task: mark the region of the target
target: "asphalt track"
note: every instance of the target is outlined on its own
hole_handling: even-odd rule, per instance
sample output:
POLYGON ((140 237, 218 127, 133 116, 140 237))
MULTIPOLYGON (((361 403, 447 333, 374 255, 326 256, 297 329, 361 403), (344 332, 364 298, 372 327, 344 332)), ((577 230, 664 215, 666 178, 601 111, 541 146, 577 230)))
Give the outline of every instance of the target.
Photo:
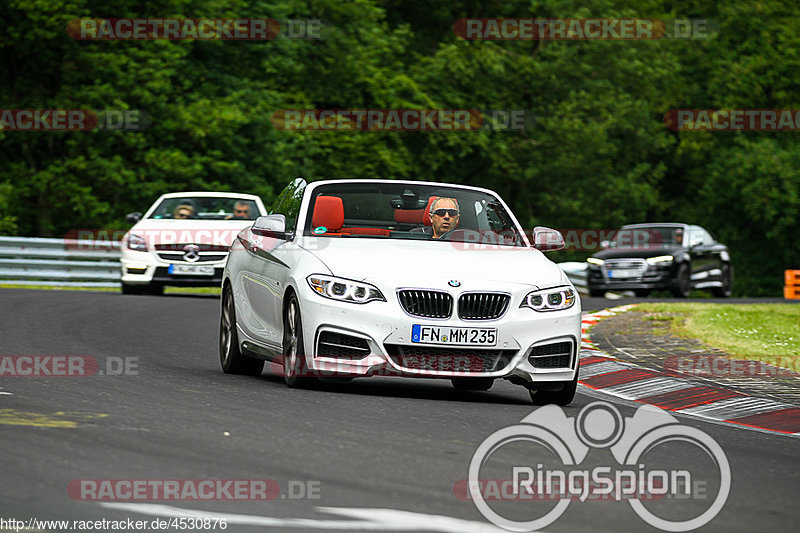
MULTIPOLYGON (((110 293, 0 290, 0 355, 91 356, 104 365, 126 359, 137 367, 126 375, 95 375, 88 377, 0 377, 0 448, 3 454, 0 493, 0 519, 147 520, 205 511, 230 517, 227 531, 361 530, 366 531, 494 531, 472 502, 457 498, 453 485, 467 477, 470 460, 480 443, 495 431, 518 422, 534 410, 524 388, 498 381, 490 392, 454 392, 448 381, 383 378, 317 386, 306 390, 287 389, 281 378, 266 372, 258 378, 222 375, 217 358, 218 298, 199 296, 126 296, 110 293), (114 503, 110 505, 73 499, 66 489, 71 481, 85 479, 267 479, 277 481, 282 496, 270 501, 189 501, 114 503), (289 483, 309 482, 319 489, 319 498, 289 499, 289 483)), ((797 531, 800 485, 800 439, 707 422, 696 418, 678 417, 683 426, 700 429, 718 442, 730 463, 732 483, 726 505, 702 531, 797 531)), ((656 531, 633 513, 627 502, 574 502, 547 531, 656 531)), ((624 416, 631 416, 638 405, 581 387, 566 415, 575 417, 585 405, 600 399, 613 403, 624 416)), ((689 452, 659 459, 713 479, 714 465, 689 452)), ((531 450, 509 450, 509 459, 529 464, 548 459, 523 455, 531 450)), ((584 309, 594 309, 628 302, 586 299, 584 309)), ((702 501, 685 503, 685 509, 702 508, 702 501)), ((596 464, 613 461, 609 455, 596 464)))

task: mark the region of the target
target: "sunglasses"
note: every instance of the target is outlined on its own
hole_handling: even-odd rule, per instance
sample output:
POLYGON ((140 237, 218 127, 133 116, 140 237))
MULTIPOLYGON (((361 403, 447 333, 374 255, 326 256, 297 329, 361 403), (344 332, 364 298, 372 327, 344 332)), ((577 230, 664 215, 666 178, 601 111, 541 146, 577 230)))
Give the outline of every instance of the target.
POLYGON ((249 213, 249 209, 245 208, 247 209, 235 209, 235 213, 238 214, 245 214, 249 213))
POLYGON ((458 216, 459 212, 457 209, 445 209, 441 208, 443 209, 437 209, 432 213, 443 218, 446 214, 452 217, 458 216))
POLYGON ((186 219, 190 218, 190 215, 186 213, 178 213, 175 218, 179 218, 186 219))

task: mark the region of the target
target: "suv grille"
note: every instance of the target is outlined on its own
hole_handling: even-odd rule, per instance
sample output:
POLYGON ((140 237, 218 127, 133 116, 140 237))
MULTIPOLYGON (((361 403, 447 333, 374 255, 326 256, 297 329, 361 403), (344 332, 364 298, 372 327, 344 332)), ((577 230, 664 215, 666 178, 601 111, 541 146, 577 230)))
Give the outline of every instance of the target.
POLYGON ((449 318, 452 312, 453 302, 452 296, 445 292, 426 290, 405 289, 398 291, 398 297, 401 305, 406 312, 413 316, 428 318, 449 318))
POLYGON ((461 295, 458 301, 458 314, 461 319, 466 320, 485 320, 496 319, 503 315, 509 306, 510 296, 506 294, 496 293, 466 293, 461 295))
POLYGON ((568 341, 555 343, 532 347, 528 360, 534 368, 541 368, 545 369, 552 368, 571 368, 572 355, 573 349, 573 343, 568 341))
POLYGON ((323 331, 319 337, 317 347, 317 356, 348 358, 363 358, 371 353, 368 343, 365 339, 331 331, 323 331))
POLYGON ((619 278, 637 278, 642 276, 647 269, 647 264, 645 260, 641 259, 614 259, 606 260, 602 268, 607 278, 609 271, 617 271, 615 275, 610 279, 619 278))
POLYGON ((460 348, 450 348, 386 344, 385 347, 389 356, 394 363, 401 367, 414 370, 453 371, 476 373, 491 372, 499 370, 507 366, 516 353, 516 350, 460 348))

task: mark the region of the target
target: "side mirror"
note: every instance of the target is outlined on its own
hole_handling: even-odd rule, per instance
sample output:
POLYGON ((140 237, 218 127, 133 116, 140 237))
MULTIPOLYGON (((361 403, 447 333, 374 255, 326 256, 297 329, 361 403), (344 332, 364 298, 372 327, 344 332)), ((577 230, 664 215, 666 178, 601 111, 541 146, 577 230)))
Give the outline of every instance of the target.
POLYGON ((283 239, 287 239, 286 230, 286 223, 285 216, 281 214, 275 214, 258 217, 252 227, 252 232, 260 235, 283 239))
POLYGON ((126 215, 126 222, 127 222, 131 224, 135 224, 140 220, 142 216, 142 212, 133 212, 126 215))
POLYGON ((563 235, 559 231, 544 227, 538 226, 534 228, 534 239, 533 247, 541 251, 552 251, 564 249, 566 245, 563 235))

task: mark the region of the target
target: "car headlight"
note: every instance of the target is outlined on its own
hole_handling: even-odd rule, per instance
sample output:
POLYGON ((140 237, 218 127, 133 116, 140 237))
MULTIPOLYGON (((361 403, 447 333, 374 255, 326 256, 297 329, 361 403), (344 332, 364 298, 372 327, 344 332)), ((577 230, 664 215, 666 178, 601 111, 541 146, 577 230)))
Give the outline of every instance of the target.
POLYGON ((652 257, 646 259, 647 263, 651 265, 660 264, 666 264, 671 263, 674 259, 672 255, 664 255, 660 256, 652 257))
POLYGON ((335 300, 361 304, 376 300, 381 301, 386 301, 379 289, 369 284, 336 277, 324 275, 315 274, 307 277, 307 281, 312 289, 321 296, 335 300))
POLYGON ((593 257, 589 257, 586 261, 591 264, 594 265, 599 265, 597 266, 603 265, 605 261, 602 259, 597 258, 593 257))
POLYGON ((564 287, 555 288, 533 291, 526 296, 520 307, 528 307, 536 311, 542 312, 564 310, 573 306, 577 297, 573 289, 564 287))
POLYGON ((148 251, 147 243, 145 239, 135 234, 129 234, 126 245, 128 249, 136 251, 148 251))

